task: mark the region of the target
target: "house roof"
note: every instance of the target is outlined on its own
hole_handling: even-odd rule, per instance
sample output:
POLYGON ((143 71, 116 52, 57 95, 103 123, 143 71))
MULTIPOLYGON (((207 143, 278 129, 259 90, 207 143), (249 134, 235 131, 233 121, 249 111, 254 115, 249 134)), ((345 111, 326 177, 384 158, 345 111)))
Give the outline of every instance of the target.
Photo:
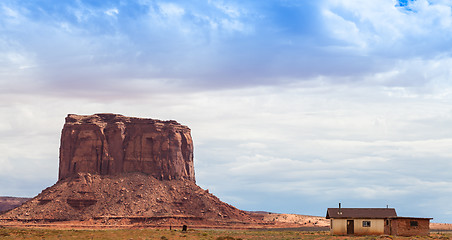
POLYGON ((386 218, 397 217, 397 214, 394 208, 339 208, 328 208, 327 211, 326 217, 327 219, 332 218, 365 218, 369 219, 382 218, 386 218))
POLYGON ((403 219, 418 220, 432 220, 433 218, 417 217, 395 217, 392 219, 403 219))

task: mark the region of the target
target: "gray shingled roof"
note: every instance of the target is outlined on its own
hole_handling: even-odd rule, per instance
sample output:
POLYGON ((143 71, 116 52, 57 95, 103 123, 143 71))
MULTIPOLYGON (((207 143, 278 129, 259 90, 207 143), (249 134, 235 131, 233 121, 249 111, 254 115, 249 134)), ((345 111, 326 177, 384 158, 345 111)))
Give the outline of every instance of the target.
POLYGON ((368 218, 366 219, 384 218, 397 217, 397 214, 394 208, 339 208, 328 208, 327 211, 326 217, 327 219, 332 218, 368 218))

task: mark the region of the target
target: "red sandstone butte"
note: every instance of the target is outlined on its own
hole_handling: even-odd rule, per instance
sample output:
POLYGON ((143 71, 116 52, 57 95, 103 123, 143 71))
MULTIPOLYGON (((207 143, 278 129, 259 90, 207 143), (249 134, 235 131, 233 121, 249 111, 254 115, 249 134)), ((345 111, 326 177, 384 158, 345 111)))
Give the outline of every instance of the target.
POLYGON ((166 121, 122 116, 118 114, 100 113, 92 115, 81 115, 69 114, 66 118, 61 137, 59 173, 59 181, 81 173, 87 173, 105 175, 114 175, 124 173, 141 172, 162 180, 183 179, 195 182, 193 159, 193 144, 189 128, 174 121, 166 121))

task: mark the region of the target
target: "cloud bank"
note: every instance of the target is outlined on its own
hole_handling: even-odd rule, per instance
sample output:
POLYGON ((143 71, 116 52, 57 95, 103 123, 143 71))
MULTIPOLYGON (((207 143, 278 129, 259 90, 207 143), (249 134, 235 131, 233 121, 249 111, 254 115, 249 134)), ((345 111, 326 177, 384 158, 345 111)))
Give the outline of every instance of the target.
POLYGON ((88 114, 99 112, 111 112, 134 116, 176 120, 192 128, 195 145, 195 160, 198 183, 226 201, 242 209, 322 215, 327 207, 336 206, 340 200, 346 207, 396 207, 400 215, 434 217, 435 221, 452 222, 451 155, 452 132, 449 127, 452 117, 451 101, 452 95, 451 79, 452 0, 380 0, 376 1, 352 0, 289 1, 285 0, 257 1, 219 1, 214 0, 174 1, 143 0, 131 1, 81 1, 49 3, 45 1, 19 1, 7 0, 0 3, 0 143, 0 186, 0 195, 32 196, 56 181, 59 138, 65 115, 69 113, 88 114))

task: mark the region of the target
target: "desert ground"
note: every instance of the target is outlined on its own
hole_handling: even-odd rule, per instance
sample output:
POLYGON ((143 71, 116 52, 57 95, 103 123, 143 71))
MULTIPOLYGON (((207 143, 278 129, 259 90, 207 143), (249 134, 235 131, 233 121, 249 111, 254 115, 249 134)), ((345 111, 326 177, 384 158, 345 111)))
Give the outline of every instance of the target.
POLYGON ((434 231, 452 231, 452 224, 446 223, 430 223, 430 229, 434 231))
POLYGON ((261 230, 234 230, 190 229, 183 231, 176 229, 171 230, 167 229, 104 229, 100 230, 60 229, 38 228, 10 228, 0 228, 0 239, 50 239, 125 239, 146 240, 144 239, 177 240, 182 239, 187 240, 194 239, 207 240, 232 240, 247 239, 251 240, 280 239, 310 239, 314 240, 319 239, 346 240, 346 239, 367 240, 383 240, 387 239, 402 240, 409 240, 414 239, 418 240, 425 239, 452 239, 452 233, 433 233, 429 236, 423 237, 366 236, 332 236, 326 231, 302 231, 295 229, 261 230))
MULTIPOLYGON (((259 223, 242 225, 232 224, 214 224, 208 222, 163 221, 151 223, 141 223, 131 222, 123 219, 106 223, 89 219, 82 221, 57 221, 53 222, 31 221, 0 221, 0 239, 350 239, 350 237, 330 236, 328 231, 330 222, 325 217, 294 214, 285 214, 265 212, 249 212, 254 218, 268 223, 263 225, 259 223), (182 232, 182 224, 188 224, 188 231, 182 232)), ((431 235, 427 239, 452 239, 452 224, 444 223, 430 223, 431 235)), ((3 198, 3 205, 16 205, 25 199, 3 198)), ((355 239, 381 239, 385 237, 377 237, 351 237, 355 239)), ((414 239, 399 237, 390 237, 394 239, 414 239)), ((425 239, 417 237, 415 239, 425 239)))
POLYGON ((207 224, 194 226, 189 225, 187 231, 182 231, 182 222, 174 222, 171 224, 160 224, 156 225, 148 224, 128 224, 124 222, 118 222, 114 224, 105 225, 91 220, 81 221, 69 221, 48 223, 38 222, 16 222, 12 221, 4 222, 0 222, 0 239, 141 239, 158 239, 162 240, 169 239, 182 239, 187 240, 191 239, 220 240, 257 239, 330 239, 337 240, 354 239, 358 240, 365 239, 394 239, 398 240, 425 239, 452 239, 452 224, 438 223, 431 223, 431 234, 427 237, 405 237, 383 236, 333 236, 329 234, 329 220, 324 217, 293 214, 284 214, 264 212, 253 212, 252 214, 257 218, 272 223, 267 225, 248 225, 244 226, 212 225, 207 224))
POLYGON ((258 239, 332 239, 337 240, 354 239, 358 240, 365 239, 373 240, 382 239, 412 240, 429 239, 452 239, 452 224, 438 223, 431 223, 431 236, 423 237, 375 236, 333 236, 328 233, 329 221, 323 217, 292 214, 280 214, 274 213, 260 212, 254 213, 258 217, 274 223, 266 226, 258 225, 249 225, 245 227, 209 225, 201 226, 188 226, 188 231, 182 231, 182 225, 179 224, 154 226, 150 225, 125 224, 115 225, 100 225, 90 221, 77 221, 54 223, 18 222, 0 223, 0 239, 138 239, 142 240, 149 239, 182 239, 186 240, 191 239, 221 240, 258 239))

